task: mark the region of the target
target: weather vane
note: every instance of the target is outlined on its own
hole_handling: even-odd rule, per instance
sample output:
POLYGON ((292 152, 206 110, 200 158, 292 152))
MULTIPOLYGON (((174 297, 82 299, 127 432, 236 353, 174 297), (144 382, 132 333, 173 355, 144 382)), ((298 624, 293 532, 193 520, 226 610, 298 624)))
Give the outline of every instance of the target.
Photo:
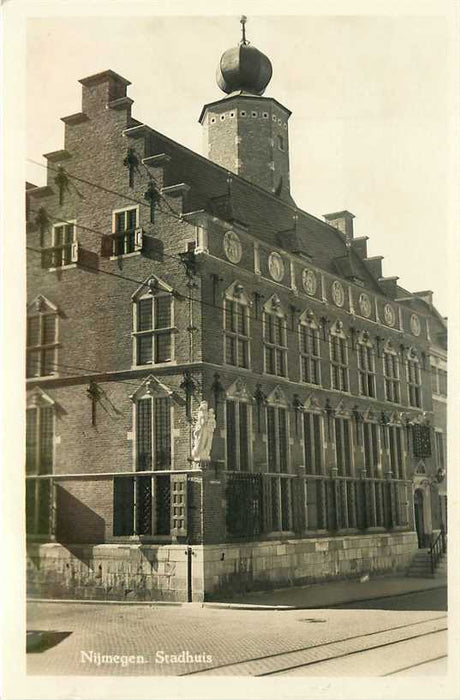
POLYGON ((242 39, 240 43, 244 45, 246 45, 249 43, 246 39, 245 24, 246 26, 247 21, 247 17, 243 15, 242 14, 240 21, 240 22, 242 26, 242 39))

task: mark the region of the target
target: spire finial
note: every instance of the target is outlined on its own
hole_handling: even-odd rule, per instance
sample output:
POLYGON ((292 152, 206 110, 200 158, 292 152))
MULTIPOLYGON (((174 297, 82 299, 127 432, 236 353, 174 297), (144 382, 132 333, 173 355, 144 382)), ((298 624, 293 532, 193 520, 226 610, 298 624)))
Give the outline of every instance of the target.
POLYGON ((246 45, 249 43, 246 39, 245 24, 246 26, 247 21, 247 17, 243 15, 242 14, 240 21, 240 22, 242 26, 242 39, 240 43, 244 45, 246 45))

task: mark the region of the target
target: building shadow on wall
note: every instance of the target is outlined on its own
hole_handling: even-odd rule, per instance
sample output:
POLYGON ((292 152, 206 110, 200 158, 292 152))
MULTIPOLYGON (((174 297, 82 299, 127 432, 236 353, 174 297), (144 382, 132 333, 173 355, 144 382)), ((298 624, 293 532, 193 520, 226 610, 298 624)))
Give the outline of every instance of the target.
POLYGON ((56 488, 56 505, 57 509, 56 532, 56 541, 64 547, 74 556, 88 566, 92 560, 92 545, 104 543, 105 539, 105 520, 72 494, 59 484, 56 488))

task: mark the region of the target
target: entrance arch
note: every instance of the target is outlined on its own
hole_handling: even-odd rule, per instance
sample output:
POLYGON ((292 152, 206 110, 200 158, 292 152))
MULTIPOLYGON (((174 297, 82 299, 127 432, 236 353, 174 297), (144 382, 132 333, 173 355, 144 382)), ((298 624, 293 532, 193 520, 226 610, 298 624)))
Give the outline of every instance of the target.
POLYGON ((425 545, 425 541, 426 537, 425 532, 424 505, 424 495, 422 489, 415 489, 414 498, 414 516, 419 548, 423 548, 425 545))

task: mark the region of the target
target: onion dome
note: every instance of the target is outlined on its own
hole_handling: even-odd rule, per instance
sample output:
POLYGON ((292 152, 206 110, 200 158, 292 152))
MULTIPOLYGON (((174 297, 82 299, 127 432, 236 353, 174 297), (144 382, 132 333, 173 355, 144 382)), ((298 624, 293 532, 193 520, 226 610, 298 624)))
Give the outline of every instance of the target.
POLYGON ((245 35, 245 28, 246 18, 242 17, 241 22, 243 29, 243 38, 239 45, 225 51, 220 60, 216 76, 217 84, 222 91, 228 94, 237 91, 241 91, 256 95, 262 95, 266 88, 272 76, 272 66, 268 57, 247 42, 245 35))

